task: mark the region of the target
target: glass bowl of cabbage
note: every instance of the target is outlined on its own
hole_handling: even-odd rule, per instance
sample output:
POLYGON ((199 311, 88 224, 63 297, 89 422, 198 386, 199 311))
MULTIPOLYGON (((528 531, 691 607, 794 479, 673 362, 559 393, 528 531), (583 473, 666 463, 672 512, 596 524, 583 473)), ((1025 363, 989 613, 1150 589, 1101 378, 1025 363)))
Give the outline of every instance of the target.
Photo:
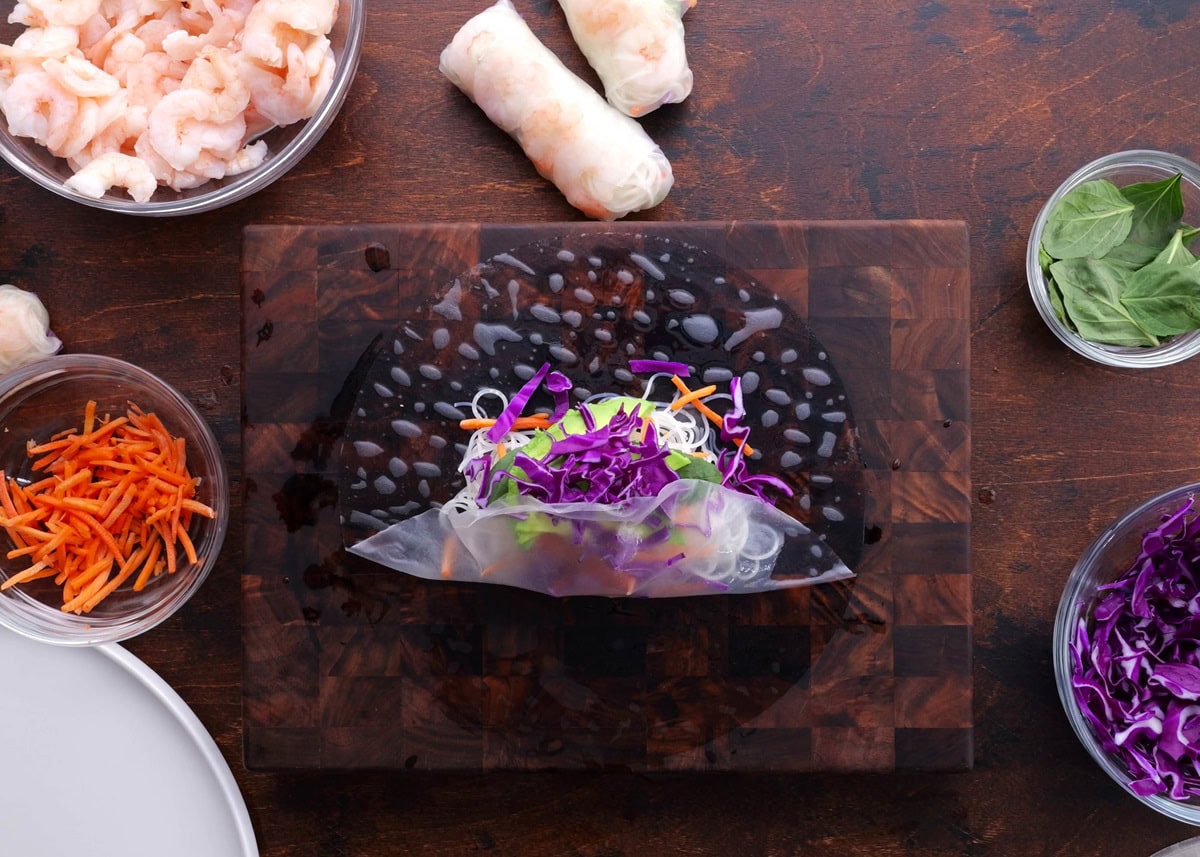
POLYGON ((1173 819, 1200 826, 1200 502, 1200 482, 1172 489, 1138 505, 1106 529, 1083 554, 1069 576, 1057 611, 1053 641, 1054 670, 1059 696, 1074 731, 1090 755, 1110 777, 1144 804, 1173 819))

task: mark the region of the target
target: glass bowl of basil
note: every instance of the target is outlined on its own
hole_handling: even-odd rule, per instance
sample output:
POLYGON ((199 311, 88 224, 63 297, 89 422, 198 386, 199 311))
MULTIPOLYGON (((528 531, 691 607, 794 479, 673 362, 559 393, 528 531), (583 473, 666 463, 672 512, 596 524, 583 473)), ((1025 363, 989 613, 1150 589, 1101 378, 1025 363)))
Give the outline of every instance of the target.
POLYGON ((1200 257, 1191 249, 1200 237, 1200 166, 1174 154, 1148 150, 1114 153, 1091 162, 1070 176, 1049 199, 1035 221, 1027 249, 1027 276, 1031 295, 1041 317, 1058 338, 1078 354, 1107 365, 1130 368, 1150 368, 1175 364, 1200 352, 1200 257))

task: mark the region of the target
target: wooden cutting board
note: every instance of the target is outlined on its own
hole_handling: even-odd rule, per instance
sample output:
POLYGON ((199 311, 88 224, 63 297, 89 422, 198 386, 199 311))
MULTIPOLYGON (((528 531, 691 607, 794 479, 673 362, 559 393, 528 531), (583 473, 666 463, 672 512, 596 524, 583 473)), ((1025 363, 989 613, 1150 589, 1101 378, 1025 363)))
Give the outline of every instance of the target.
MULTIPOLYGON (((969 254, 966 227, 953 221, 829 222, 251 227, 245 231, 242 268, 243 447, 246 502, 243 591, 245 756, 251 769, 398 769, 867 770, 968 768, 972 765, 969 364, 969 254), (754 595, 652 600, 556 599, 503 587, 419 581, 346 554, 339 504, 338 448, 378 345, 476 265, 523 247, 562 240, 577 246, 595 240, 638 247, 694 247, 724 267, 704 273, 784 303, 807 327, 837 370, 858 435, 861 539, 841 545, 858 576, 843 584, 754 595)), ((771 365, 776 346, 767 329, 754 359, 771 365)))

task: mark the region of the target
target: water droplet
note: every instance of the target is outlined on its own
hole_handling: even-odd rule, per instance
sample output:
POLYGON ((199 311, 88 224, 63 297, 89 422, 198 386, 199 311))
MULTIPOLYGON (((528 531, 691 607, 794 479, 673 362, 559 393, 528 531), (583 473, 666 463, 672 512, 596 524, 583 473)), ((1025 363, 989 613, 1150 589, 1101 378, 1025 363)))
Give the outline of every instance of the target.
POLYGON ((474 325, 473 336, 475 341, 486 355, 495 356, 496 352, 497 341, 520 342, 523 338, 509 326, 500 324, 486 324, 481 322, 474 325))
POLYGON ((831 457, 833 453, 837 439, 835 434, 826 431, 822 436, 821 444, 817 450, 817 454, 822 457, 827 458, 831 457))
POLYGON ((668 253, 664 253, 659 257, 659 261, 663 263, 669 263, 671 260, 671 255, 668 253))
POLYGON ((790 404, 792 400, 790 395, 784 390, 777 388, 772 388, 765 391, 764 396, 772 403, 781 406, 786 406, 790 404))
POLYGON ((847 415, 844 411, 830 411, 823 414, 822 417, 826 422, 838 423, 845 422, 847 415))
POLYGON ((461 420, 466 418, 466 414, 458 408, 448 403, 439 401, 434 404, 434 409, 439 415, 448 420, 461 420))
POLYGON ((785 439, 790 442, 803 445, 811 442, 809 436, 804 432, 794 429, 787 429, 784 433, 785 439))
POLYGON ((602 328, 597 328, 592 332, 596 339, 602 342, 610 342, 613 340, 613 336, 611 332, 602 328))
POLYGON ((552 292, 557 293, 561 292, 564 287, 564 279, 562 275, 558 273, 551 273, 548 278, 548 285, 552 292))
POLYGON ((389 507, 388 511, 394 515, 403 517, 420 508, 420 504, 415 501, 410 500, 402 505, 389 507))
POLYGON ((420 401, 413 404, 413 408, 415 412, 419 414, 423 413, 426 409, 426 404, 420 401))
POLYGON ((405 370, 399 367, 392 367, 390 371, 390 375, 392 379, 402 386, 411 386, 411 378, 405 370))
POLYGON ((457 392, 461 392, 464 388, 462 383, 456 380, 450 382, 450 387, 452 391, 457 392))
POLYGON ((444 328, 439 328, 432 334, 432 341, 435 349, 440 350, 445 348, 449 343, 450 339, 450 335, 448 330, 444 328))
POLYGON ((833 477, 825 474, 813 474, 811 477, 811 483, 818 485, 825 486, 833 484, 834 480, 833 477))
POLYGON ((710 315, 693 315, 683 319, 682 326, 684 333, 694 341, 700 344, 709 344, 715 341, 720 335, 717 323, 710 315))
POLYGON ((618 271, 617 276, 618 281, 626 285, 632 284, 634 281, 634 275, 626 270, 622 269, 618 271))
POLYGON ((691 292, 681 289, 673 289, 668 292, 668 299, 674 304, 682 308, 687 308, 693 306, 696 300, 695 296, 691 292))
POLYGON ((533 377, 537 370, 533 367, 522 363, 513 364, 512 371, 521 381, 527 381, 533 377))
POLYGON ((507 289, 510 299, 513 319, 516 320, 519 318, 519 297, 520 285, 515 279, 511 279, 507 285, 507 289))
POLYGON ((384 398, 389 398, 394 397, 394 392, 385 386, 379 383, 374 383, 373 386, 375 393, 384 398))
POLYGON ((480 360, 480 352, 473 346, 468 343, 462 343, 458 346, 457 350, 460 355, 468 359, 475 360, 480 360))
POLYGON ((529 334, 529 341, 536 346, 541 346, 544 342, 544 337, 539 333, 536 332, 529 334))
POLYGON ((785 451, 780 459, 781 466, 785 469, 793 469, 801 465, 803 461, 803 457, 792 451, 785 451))
POLYGON ((382 495, 388 495, 394 493, 397 487, 395 482, 386 476, 380 475, 374 481, 373 486, 376 492, 382 495))
POLYGON ((489 370, 489 375, 493 380, 498 379, 500 374, 499 369, 495 367, 491 367, 489 370))
POLYGON ((562 313, 562 320, 573 328, 578 328, 582 323, 583 319, 582 314, 574 310, 569 310, 562 313))
POLYGON ((531 275, 535 274, 534 270, 508 253, 503 253, 493 256, 492 260, 496 262, 514 267, 522 271, 527 274, 531 275))
POLYGON ((746 310, 744 314, 744 324, 742 328, 731 335, 724 344, 725 350, 732 350, 755 334, 778 328, 782 325, 783 313, 779 308, 771 307, 763 309, 746 310))
POLYGON ((588 256, 588 261, 591 266, 595 268, 601 267, 603 263, 602 259, 596 256, 588 256))
POLYGON ((578 387, 573 388, 573 393, 578 400, 583 401, 591 397, 592 393, 588 388, 576 386, 578 387))
POLYGON ((376 456, 380 454, 384 451, 382 447, 375 443, 368 441, 356 441, 354 444, 355 451, 361 457, 367 458, 376 456))
POLYGON ((366 411, 362 408, 358 408, 356 411, 356 415, 360 418, 364 418, 366 415, 366 411))
POLYGON ((557 258, 562 261, 568 263, 573 262, 576 258, 574 253, 566 249, 558 250, 557 258))
POLYGON ((632 343, 627 343, 625 346, 625 350, 628 355, 633 356, 637 351, 637 347, 632 343))
POLYGON ((810 383, 819 386, 826 386, 832 383, 832 379, 829 373, 822 369, 813 367, 807 367, 802 370, 803 377, 810 383))
POLYGON ((398 339, 393 341, 393 352, 397 355, 402 355, 404 352, 404 346, 402 342, 398 339))
POLYGON ((600 371, 601 365, 599 357, 595 356, 589 363, 587 368, 589 372, 594 375, 600 371))
POLYGON ((703 374, 703 380, 705 384, 720 384, 730 381, 733 377, 733 371, 722 367, 713 367, 705 370, 703 374))
POLYGON ((645 300, 649 302, 654 302, 656 299, 656 292, 652 289, 645 289, 645 300))
POLYGON ((410 338, 416 341, 423 341, 423 337, 410 326, 406 325, 403 329, 405 334, 410 338))
POLYGON ((818 360, 823 361, 827 361, 827 354, 823 351, 818 352, 818 360))
POLYGON ((634 381, 634 375, 626 369, 618 368, 613 371, 613 375, 615 379, 624 383, 628 383, 634 381))
POLYGON ((578 359, 576 354, 570 350, 560 345, 551 345, 549 348, 550 354, 557 360, 568 365, 575 363, 578 359))
POLYGON ((750 301, 751 297, 750 293, 744 289, 740 289, 738 292, 739 299, 744 303, 748 303, 750 301))
POLYGON ((574 294, 577 300, 586 305, 590 305, 594 304, 596 299, 591 291, 581 288, 576 288, 574 294))
POLYGON ((391 428, 397 435, 408 438, 416 438, 422 436, 422 430, 416 423, 406 420, 394 420, 391 424, 391 428))
POLYGON ((425 480, 421 480, 418 484, 418 491, 421 497, 428 499, 431 493, 429 482, 425 480))
POLYGON ((781 354, 780 359, 782 363, 786 364, 794 362, 798 359, 798 354, 796 350, 790 348, 784 350, 781 354))
POLYGON ((454 445, 455 450, 460 456, 465 455, 468 450, 467 444, 461 443, 457 443, 457 441, 454 445))
POLYGON ((799 499, 799 505, 802 510, 807 511, 811 508, 811 497, 807 494, 803 494, 799 499))
POLYGON ((773 410, 767 410, 762 413, 761 422, 765 428, 771 428, 778 424, 780 417, 777 411, 773 410))
POLYGON ((632 315, 633 320, 640 325, 648 326, 652 323, 652 319, 649 314, 642 310, 637 310, 632 315))
POLYGON ((359 480, 352 483, 350 487, 352 491, 358 491, 362 490, 366 488, 366 484, 365 480, 359 480))
POLYGON ((543 322, 551 324, 559 323, 561 320, 561 315, 553 308, 543 304, 535 304, 530 309, 531 315, 536 319, 543 322))
POLYGON ((831 506, 825 506, 821 508, 823 516, 828 520, 832 522, 840 522, 845 520, 844 514, 837 509, 831 506))
POLYGON ((462 321, 461 305, 462 287, 460 281, 456 280, 441 301, 432 308, 434 312, 451 321, 462 321))
POLYGON ((425 478, 437 478, 441 476, 441 470, 438 465, 427 462, 418 462, 413 465, 414 472, 419 476, 425 478))
POLYGON ((440 380, 443 376, 441 371, 436 367, 430 364, 422 364, 417 371, 425 378, 433 381, 440 380))
POLYGON ((589 270, 586 275, 589 282, 595 283, 598 282, 598 277, 595 271, 589 270))
POLYGON ((741 387, 743 394, 752 394, 757 390, 760 382, 760 377, 757 372, 749 371, 742 376, 741 383, 741 387))
POLYGON ((436 434, 430 436, 429 441, 431 447, 435 449, 443 449, 448 445, 448 441, 444 438, 436 434))
POLYGON ((718 286, 726 284, 726 279, 722 276, 718 276, 714 278, 713 283, 718 286))

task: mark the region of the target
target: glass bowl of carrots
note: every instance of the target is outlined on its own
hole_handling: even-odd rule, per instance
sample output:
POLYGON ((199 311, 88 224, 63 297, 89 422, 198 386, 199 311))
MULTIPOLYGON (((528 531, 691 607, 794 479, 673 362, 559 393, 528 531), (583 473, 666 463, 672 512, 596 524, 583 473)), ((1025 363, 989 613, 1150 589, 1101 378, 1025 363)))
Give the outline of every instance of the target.
POLYGON ((218 444, 205 421, 180 393, 152 374, 129 363, 97 355, 61 355, 33 363, 0 377, 0 624, 35 640, 64 645, 90 645, 123 640, 151 629, 178 610, 202 584, 213 567, 225 536, 228 518, 228 482, 218 444))

